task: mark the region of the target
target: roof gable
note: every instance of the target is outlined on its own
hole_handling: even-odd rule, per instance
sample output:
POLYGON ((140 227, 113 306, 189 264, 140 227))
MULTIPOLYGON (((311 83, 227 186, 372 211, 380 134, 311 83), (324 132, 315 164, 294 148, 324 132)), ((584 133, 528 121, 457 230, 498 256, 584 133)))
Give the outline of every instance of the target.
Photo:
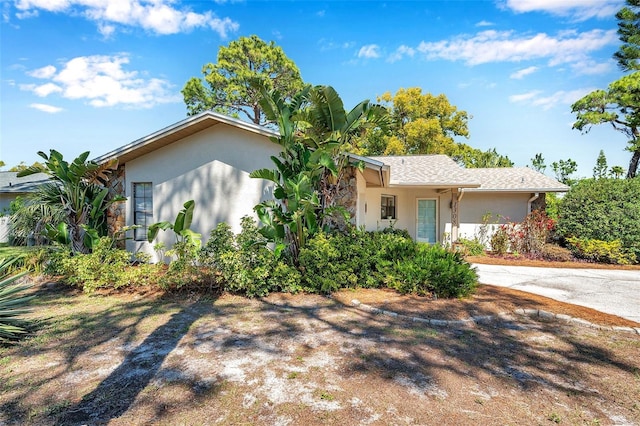
POLYGON ((219 124, 226 124, 243 130, 262 135, 266 137, 278 137, 278 133, 266 127, 247 122, 218 113, 211 111, 206 111, 197 115, 189 117, 114 150, 94 159, 95 162, 101 163, 117 157, 120 165, 160 148, 187 137, 206 129, 219 124))

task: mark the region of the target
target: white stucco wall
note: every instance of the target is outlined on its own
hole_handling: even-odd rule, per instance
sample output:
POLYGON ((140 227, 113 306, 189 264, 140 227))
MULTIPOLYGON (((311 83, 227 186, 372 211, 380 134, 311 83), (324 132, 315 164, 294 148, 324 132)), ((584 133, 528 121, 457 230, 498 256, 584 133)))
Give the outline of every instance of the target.
POLYGON ((366 211, 364 214, 364 223, 366 230, 370 231, 381 230, 392 225, 398 229, 406 229, 413 238, 416 239, 417 199, 435 199, 437 202, 437 219, 438 223, 437 238, 440 242, 445 231, 445 224, 450 221, 451 216, 450 201, 450 193, 439 194, 437 191, 423 188, 367 188, 365 192, 365 199, 366 211), (381 196, 384 195, 394 195, 396 198, 396 220, 381 219, 380 209, 381 205, 381 196))
MULTIPOLYGON (((220 222, 227 222, 236 233, 240 231, 240 219, 246 215, 254 215, 253 207, 263 200, 271 198, 271 188, 266 181, 250 178, 248 173, 261 168, 274 168, 269 156, 278 154, 280 148, 266 137, 223 124, 219 124, 131 161, 125 164, 126 194, 127 198, 126 225, 133 225, 133 183, 151 182, 153 186, 153 222, 164 221, 173 221, 185 202, 191 199, 195 201, 194 217, 191 229, 202 234, 204 244, 208 239, 209 233, 220 222)), ((152 245, 146 242, 127 240, 127 250, 142 251, 150 254, 157 261, 152 245)), ((175 241, 173 231, 160 231, 157 241, 162 241, 169 249, 175 241)))

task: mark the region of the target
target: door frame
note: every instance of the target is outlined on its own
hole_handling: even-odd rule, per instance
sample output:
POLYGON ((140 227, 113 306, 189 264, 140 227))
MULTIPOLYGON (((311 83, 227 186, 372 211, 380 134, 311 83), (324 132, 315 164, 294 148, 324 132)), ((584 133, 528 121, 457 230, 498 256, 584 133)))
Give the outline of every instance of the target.
POLYGON ((414 214, 415 212, 415 241, 433 244, 437 243, 439 240, 439 199, 434 197, 420 197, 416 198, 415 207, 414 214), (435 201, 435 227, 434 236, 435 238, 433 242, 418 239, 419 217, 418 211, 419 207, 419 202, 422 200, 431 201, 435 201))

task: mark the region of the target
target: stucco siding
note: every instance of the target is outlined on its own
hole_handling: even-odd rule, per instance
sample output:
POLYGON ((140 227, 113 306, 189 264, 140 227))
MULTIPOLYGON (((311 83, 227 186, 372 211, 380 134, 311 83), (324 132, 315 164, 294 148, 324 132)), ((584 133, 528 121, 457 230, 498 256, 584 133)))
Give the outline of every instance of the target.
MULTIPOLYGON (((260 201, 271 198, 271 188, 266 181, 250 178, 249 174, 256 169, 274 167, 269 157, 279 152, 279 146, 271 142, 268 138, 223 124, 219 124, 126 163, 126 180, 125 187, 127 199, 126 220, 127 225, 133 225, 133 183, 150 182, 153 186, 153 222, 164 221, 173 221, 185 202, 191 199, 195 200, 195 208, 192 229, 203 235, 203 241, 207 240, 210 231, 220 222, 227 222, 235 232, 239 232, 241 216, 254 215, 253 208, 260 201)), ((155 256, 151 245, 145 242, 129 240, 126 248, 133 251, 141 250, 155 256)), ((175 240, 172 231, 161 232, 157 241, 162 241, 169 249, 175 240)))
POLYGON ((413 238, 416 239, 417 199, 435 199, 437 202, 437 239, 440 241, 445 230, 445 224, 450 221, 451 212, 450 205, 450 194, 447 193, 441 194, 434 190, 417 188, 367 188, 365 195, 366 213, 364 214, 365 220, 365 228, 369 231, 381 230, 392 225, 398 229, 406 229, 413 238), (381 219, 381 196, 384 195, 392 195, 396 197, 396 220, 381 219))
MULTIPOLYGON (((495 192, 491 193, 465 193, 460 203, 460 223, 481 223, 483 215, 490 212, 495 220, 499 216, 505 218, 509 221, 520 222, 525 218, 528 212, 528 201, 531 196, 529 193, 504 193, 495 192)), ((504 223, 504 220, 499 221, 504 223)))

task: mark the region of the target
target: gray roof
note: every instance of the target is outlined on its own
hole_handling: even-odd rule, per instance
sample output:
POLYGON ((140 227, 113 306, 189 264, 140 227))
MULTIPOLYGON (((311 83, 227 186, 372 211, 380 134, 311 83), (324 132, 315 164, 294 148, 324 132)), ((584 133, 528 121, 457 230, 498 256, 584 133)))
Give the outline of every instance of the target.
POLYGON ((0 171, 0 193, 25 193, 32 192, 40 185, 49 180, 49 176, 44 173, 38 173, 23 177, 17 177, 18 172, 10 172, 0 171))
POLYGON ((465 191, 474 192, 559 192, 565 192, 569 190, 568 186, 561 183, 554 179, 527 167, 514 167, 512 168, 486 168, 468 169, 469 173, 481 182, 481 186, 478 188, 465 189, 465 191))
POLYGON ((390 167, 390 185, 401 186, 424 186, 444 188, 472 188, 480 186, 480 182, 477 177, 472 176, 467 169, 462 168, 449 157, 445 155, 417 155, 413 156, 376 156, 368 157, 382 162, 390 167))
POLYGON ((466 192, 566 192, 570 188, 556 180, 527 167, 509 168, 463 168, 446 155, 418 155, 414 156, 374 156, 369 158, 382 162, 390 167, 390 186, 424 186, 446 188, 463 188, 466 192))

